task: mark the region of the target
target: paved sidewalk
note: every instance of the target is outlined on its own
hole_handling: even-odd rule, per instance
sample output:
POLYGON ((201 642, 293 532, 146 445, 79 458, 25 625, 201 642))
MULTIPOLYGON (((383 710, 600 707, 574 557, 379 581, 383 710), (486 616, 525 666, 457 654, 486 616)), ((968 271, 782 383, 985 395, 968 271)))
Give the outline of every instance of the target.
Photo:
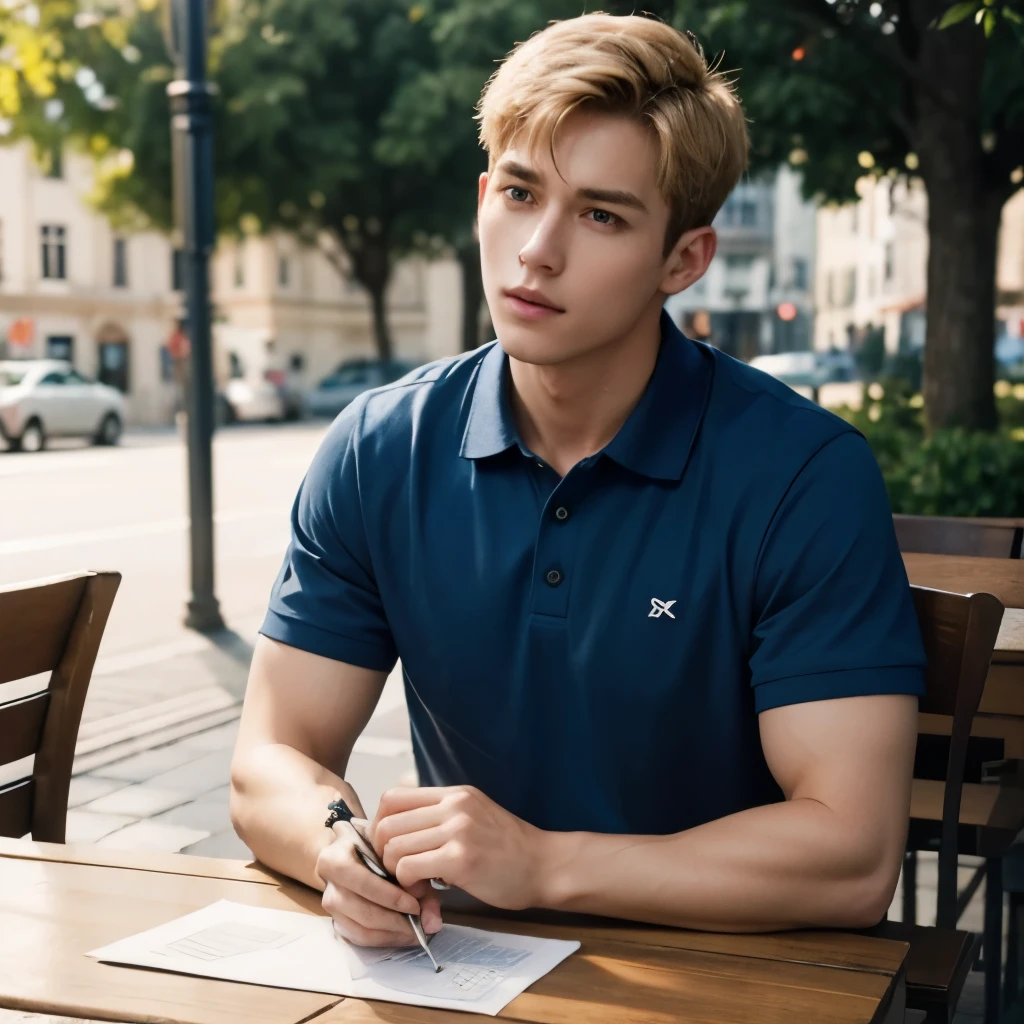
MULTIPOLYGON (((252 856, 231 829, 228 810, 229 768, 256 629, 255 624, 245 635, 229 631, 210 639, 190 633, 158 647, 98 660, 83 716, 69 801, 67 840, 125 849, 143 849, 228 857, 252 856)), ((382 793, 393 785, 415 783, 408 723, 398 669, 389 679, 377 711, 354 749, 348 776, 371 814, 382 793)))

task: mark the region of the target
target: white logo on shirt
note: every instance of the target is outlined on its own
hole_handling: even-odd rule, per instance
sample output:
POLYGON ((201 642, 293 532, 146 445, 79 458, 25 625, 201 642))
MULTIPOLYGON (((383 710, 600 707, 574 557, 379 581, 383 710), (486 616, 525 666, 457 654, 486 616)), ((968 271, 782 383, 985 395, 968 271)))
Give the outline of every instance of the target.
POLYGON ((653 618, 660 618, 663 614, 674 620, 675 616, 670 609, 678 602, 676 600, 663 601, 652 597, 651 602, 652 607, 648 617, 653 618))

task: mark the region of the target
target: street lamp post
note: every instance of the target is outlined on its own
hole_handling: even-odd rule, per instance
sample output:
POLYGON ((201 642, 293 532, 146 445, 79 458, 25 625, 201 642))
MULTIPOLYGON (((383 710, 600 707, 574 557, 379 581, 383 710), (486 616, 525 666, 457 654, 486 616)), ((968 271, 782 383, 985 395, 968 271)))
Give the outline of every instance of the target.
POLYGON ((187 313, 187 332, 190 344, 190 375, 187 397, 191 578, 192 597, 188 604, 185 625, 205 633, 225 628, 214 591, 214 554, 212 472, 212 439, 214 423, 214 403, 209 286, 209 260, 214 242, 211 86, 206 79, 206 0, 170 0, 169 46, 176 64, 177 78, 166 87, 171 103, 175 214, 179 234, 183 242, 183 276, 187 313))

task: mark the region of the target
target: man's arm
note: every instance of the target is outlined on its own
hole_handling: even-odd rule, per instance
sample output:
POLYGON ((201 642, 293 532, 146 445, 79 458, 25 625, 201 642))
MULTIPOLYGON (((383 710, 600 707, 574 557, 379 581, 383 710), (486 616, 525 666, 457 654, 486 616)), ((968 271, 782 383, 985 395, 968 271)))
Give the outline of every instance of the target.
POLYGON ((333 833, 324 826, 328 803, 341 795, 355 812, 364 814, 357 796, 343 778, 353 744, 369 720, 382 691, 387 674, 328 659, 260 636, 255 647, 231 770, 230 812, 234 829, 263 864, 322 890, 325 884, 316 871, 318 855, 333 842, 333 833))
MULTIPOLYGON (((764 756, 787 799, 783 802, 746 810, 672 836, 633 836, 542 832, 501 809, 477 791, 465 789, 397 790, 384 795, 374 828, 374 841, 404 886, 438 876, 492 905, 512 908, 530 905, 692 928, 723 931, 762 931, 811 926, 866 927, 879 922, 888 908, 899 875, 908 824, 910 788, 917 727, 917 698, 903 695, 879 695, 819 701, 774 708, 759 715, 764 756)), ((681 800, 687 786, 701 786, 701 779, 678 780, 681 800)))

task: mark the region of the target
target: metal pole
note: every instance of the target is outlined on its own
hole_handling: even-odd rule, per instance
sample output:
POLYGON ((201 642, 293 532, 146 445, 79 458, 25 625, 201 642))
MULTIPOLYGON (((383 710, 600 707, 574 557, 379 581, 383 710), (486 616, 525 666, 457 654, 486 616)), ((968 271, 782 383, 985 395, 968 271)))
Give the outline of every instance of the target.
POLYGON ((211 87, 206 80, 206 0, 170 0, 171 40, 179 76, 166 87, 171 100, 176 219, 184 244, 184 278, 191 359, 189 388, 187 394, 191 577, 192 594, 184 624, 203 633, 225 628, 214 591, 214 557, 212 467, 212 439, 214 423, 214 400, 209 289, 209 260, 214 244, 211 87))

